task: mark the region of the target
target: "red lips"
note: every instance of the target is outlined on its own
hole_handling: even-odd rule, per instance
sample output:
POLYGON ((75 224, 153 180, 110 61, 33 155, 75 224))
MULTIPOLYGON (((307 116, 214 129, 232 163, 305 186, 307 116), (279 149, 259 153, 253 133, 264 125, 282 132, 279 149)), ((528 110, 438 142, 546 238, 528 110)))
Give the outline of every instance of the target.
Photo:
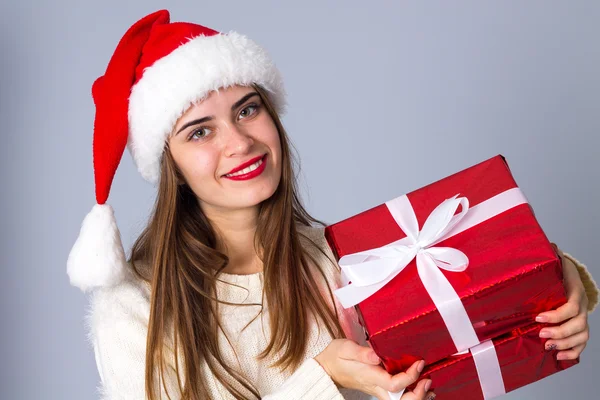
POLYGON ((225 174, 226 175, 234 173, 244 169, 245 168, 255 163, 264 157, 264 153, 263 155, 253 158, 248 161, 241 164, 225 174))

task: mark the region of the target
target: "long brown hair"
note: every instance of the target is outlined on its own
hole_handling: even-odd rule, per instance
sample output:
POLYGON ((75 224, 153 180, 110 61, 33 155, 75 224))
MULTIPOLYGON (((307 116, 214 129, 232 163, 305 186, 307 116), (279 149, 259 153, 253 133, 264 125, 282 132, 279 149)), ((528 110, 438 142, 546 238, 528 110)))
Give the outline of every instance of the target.
MULTIPOLYGON (((197 400, 210 398, 203 365, 238 399, 261 398, 255 387, 222 359, 217 338, 220 330, 224 335, 218 312, 219 300, 215 298, 218 273, 229 264, 227 256, 216 250, 218 237, 199 205, 196 197, 179 172, 166 145, 161 162, 161 176, 154 208, 147 226, 132 247, 131 262, 135 274, 151 285, 151 304, 146 353, 146 391, 150 400, 157 399, 155 391, 159 381, 170 399, 168 391, 165 387, 166 350, 171 351, 182 400, 197 400), (179 367, 181 361, 183 372, 179 367)), ((273 329, 268 345, 258 357, 262 359, 270 355, 281 354, 272 366, 283 370, 299 366, 305 353, 311 324, 316 319, 334 338, 345 337, 335 309, 331 290, 327 284, 328 301, 316 288, 318 284, 311 263, 324 279, 324 271, 302 244, 298 227, 322 223, 311 216, 304 208, 299 197, 294 169, 297 160, 292 155, 290 142, 278 116, 269 100, 268 93, 258 85, 254 86, 278 129, 282 155, 282 172, 279 184, 274 194, 259 205, 259 213, 254 245, 263 263, 264 285, 262 304, 269 307, 269 321, 273 329)))

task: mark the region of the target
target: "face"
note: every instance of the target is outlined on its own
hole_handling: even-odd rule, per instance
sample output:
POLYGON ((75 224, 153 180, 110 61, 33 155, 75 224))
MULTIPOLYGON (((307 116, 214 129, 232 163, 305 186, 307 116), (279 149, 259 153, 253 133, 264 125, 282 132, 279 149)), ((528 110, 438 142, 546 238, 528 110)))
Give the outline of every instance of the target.
POLYGON ((205 213, 214 210, 223 211, 254 207, 274 193, 279 183, 281 175, 281 148, 277 127, 254 88, 242 86, 235 86, 210 93, 204 100, 192 106, 179 118, 168 140, 172 156, 187 183, 196 195, 205 213))

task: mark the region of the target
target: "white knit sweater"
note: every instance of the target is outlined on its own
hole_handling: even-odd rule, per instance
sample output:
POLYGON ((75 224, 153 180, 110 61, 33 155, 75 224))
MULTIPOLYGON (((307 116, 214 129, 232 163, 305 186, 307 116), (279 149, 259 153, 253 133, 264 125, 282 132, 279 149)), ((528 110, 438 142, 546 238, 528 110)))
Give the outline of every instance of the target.
MULTIPOLYGON (((131 277, 115 287, 98 289, 92 294, 86 320, 89 341, 93 347, 101 380, 99 391, 101 400, 146 400, 144 379, 145 369, 146 343, 150 306, 150 287, 145 283, 131 277)), ((283 400, 310 399, 319 400, 342 399, 371 399, 368 395, 349 389, 339 389, 314 359, 332 340, 326 330, 313 325, 303 364, 292 374, 267 367, 274 359, 257 360, 257 355, 266 347, 271 330, 266 306, 261 318, 257 318, 242 332, 243 327, 258 314, 258 306, 234 306, 220 305, 220 312, 225 329, 235 349, 230 346, 223 336, 219 338, 224 360, 243 374, 258 390, 264 400, 283 400)), ((241 286, 241 289, 221 282, 217 287, 217 295, 220 299, 235 303, 260 303, 263 289, 263 273, 248 275, 221 274, 223 280, 241 286)), ((364 337, 353 309, 344 310, 335 298, 342 326, 348 337, 364 345, 364 337)), ((577 266, 590 300, 589 311, 593 310, 598 302, 598 287, 584 265, 567 255, 577 266)), ((321 253, 307 246, 308 250, 324 269, 333 289, 339 287, 339 272, 321 253)), ((233 398, 209 371, 205 370, 212 399, 229 399, 233 398)), ((333 261, 333 256, 324 238, 322 228, 303 228, 302 231, 322 248, 333 261)), ((165 381, 172 400, 180 399, 173 361, 165 381)), ((161 388, 163 399, 167 398, 161 388)))
MULTIPOLYGON (((101 400, 141 400, 146 398, 144 382, 147 333, 150 308, 150 286, 132 276, 115 287, 98 289, 92 294, 86 320, 89 340, 94 349, 97 365, 101 379, 100 396, 101 400)), ((259 306, 237 306, 219 305, 224 328, 235 350, 230 346, 222 334, 219 339, 223 359, 231 366, 238 369, 258 390, 263 400, 277 400, 312 399, 319 400, 342 399, 370 399, 370 396, 357 391, 343 388, 339 389, 325 371, 314 359, 332 340, 327 331, 313 324, 304 361, 294 373, 282 372, 275 368, 268 368, 273 358, 257 360, 257 355, 265 349, 271 332, 268 316, 268 309, 263 310, 262 317, 254 319, 259 311, 259 306), (255 320, 245 329, 241 329, 252 319, 255 320)), ((219 299, 235 303, 261 303, 263 286, 263 272, 249 275, 220 274, 222 280, 241 286, 237 287, 223 283, 217 284, 217 295, 219 299)), ((336 300, 336 306, 341 316, 342 327, 348 336, 358 342, 365 343, 353 309, 345 310, 336 300)), ((324 269, 334 289, 339 287, 339 274, 323 255, 307 246, 307 248, 324 269)), ((213 399, 229 399, 233 398, 208 370, 205 371, 213 399)), ((301 229, 333 258, 324 238, 322 228, 301 229)), ((172 400, 180 399, 173 361, 166 383, 172 400)), ((162 390, 163 399, 167 398, 162 390)))

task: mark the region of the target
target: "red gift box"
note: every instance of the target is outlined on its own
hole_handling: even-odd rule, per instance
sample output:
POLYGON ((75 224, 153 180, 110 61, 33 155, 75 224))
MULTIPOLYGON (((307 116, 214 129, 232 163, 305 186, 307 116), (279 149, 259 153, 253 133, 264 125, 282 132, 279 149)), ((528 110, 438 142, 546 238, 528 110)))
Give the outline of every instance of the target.
MULTIPOLYGON (((539 332, 545 325, 535 323, 523 328, 518 328, 506 334, 492 340, 499 362, 505 393, 509 392, 549 376, 579 363, 580 359, 570 360, 556 360, 558 350, 546 351, 544 345, 547 339, 539 338, 539 332)), ((483 400, 484 398, 480 380, 473 357, 470 353, 452 356, 426 367, 420 376, 420 379, 428 378, 432 380, 431 390, 436 394, 436 400, 454 399, 469 400, 483 400)), ((407 388, 413 390, 416 383, 407 388)))
MULTIPOLYGON (((468 257, 469 265, 463 272, 441 271, 462 302, 479 341, 485 341, 534 322, 535 316, 541 312, 556 308, 566 302, 561 262, 538 223, 530 206, 525 203, 505 211, 440 242, 436 245, 460 250, 468 257)), ((419 276, 414 259, 388 283, 356 306, 360 318, 372 346, 390 374, 405 370, 416 360, 423 359, 430 364, 454 354, 461 349, 457 349, 445 323, 419 276)), ((459 193, 468 199, 470 208, 517 187, 503 156, 497 156, 407 194, 420 228, 439 204, 459 193)), ((407 236, 390 213, 386 205, 382 204, 326 228, 325 236, 337 259, 347 255, 384 246, 407 236)))

